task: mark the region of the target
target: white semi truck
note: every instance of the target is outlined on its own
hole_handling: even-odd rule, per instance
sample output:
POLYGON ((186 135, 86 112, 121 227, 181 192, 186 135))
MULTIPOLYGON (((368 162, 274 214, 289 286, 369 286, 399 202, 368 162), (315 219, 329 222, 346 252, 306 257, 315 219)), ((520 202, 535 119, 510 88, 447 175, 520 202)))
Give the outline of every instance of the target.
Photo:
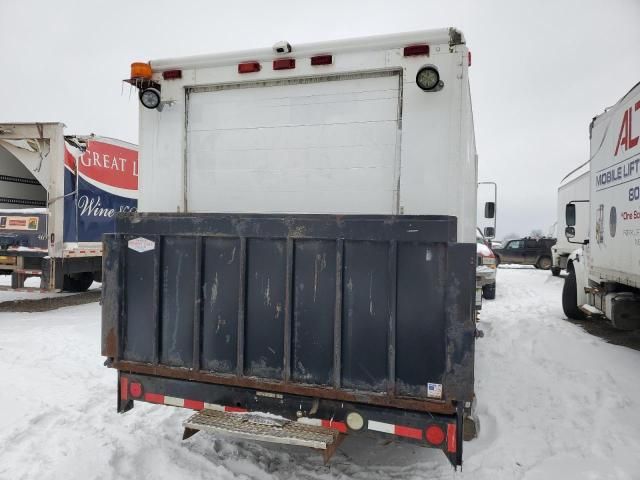
POLYGON ((640 82, 615 104, 593 119, 590 126, 591 151, 590 156, 590 194, 588 199, 577 199, 567 202, 565 215, 567 226, 565 232, 568 239, 575 240, 577 228, 582 228, 577 212, 579 203, 589 203, 588 239, 577 239, 583 246, 570 255, 567 266, 568 273, 563 292, 563 309, 569 318, 578 318, 588 316, 607 318, 616 328, 628 330, 640 328, 640 82))
POLYGON ((557 201, 557 220, 555 230, 556 243, 551 247, 552 257, 552 264, 551 271, 554 276, 558 276, 562 270, 566 269, 569 256, 576 248, 576 241, 583 243, 588 237, 589 213, 589 203, 584 201, 589 199, 590 174, 588 161, 569 172, 562 180, 558 188, 557 201), (576 202, 576 217, 574 237, 570 240, 565 235, 566 224, 565 219, 565 210, 568 202, 576 202))

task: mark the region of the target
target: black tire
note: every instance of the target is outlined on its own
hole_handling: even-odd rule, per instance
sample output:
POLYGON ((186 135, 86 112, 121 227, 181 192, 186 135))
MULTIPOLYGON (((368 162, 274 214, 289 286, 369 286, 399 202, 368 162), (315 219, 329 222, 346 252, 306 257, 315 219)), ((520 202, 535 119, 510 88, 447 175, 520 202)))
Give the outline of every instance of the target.
POLYGON ((544 270, 549 270, 552 266, 552 262, 551 258, 547 256, 544 256, 539 258, 538 262, 536 264, 536 268, 538 268, 544 270))
POLYGON ((562 306, 565 314, 569 319, 581 320, 585 318, 585 314, 578 308, 577 301, 577 284, 574 270, 570 270, 565 280, 562 293, 562 306))
POLYGON ((65 275, 63 283, 63 290, 69 292, 86 292, 93 282, 93 272, 84 272, 76 274, 69 275, 65 275))
POLYGON ((490 284, 482 286, 482 292, 483 298, 488 299, 486 300, 491 300, 495 299, 496 293, 496 284, 494 283, 495 284, 490 284))
POLYGON ((559 276, 561 271, 561 268, 559 267, 551 267, 551 272, 553 276, 559 276))

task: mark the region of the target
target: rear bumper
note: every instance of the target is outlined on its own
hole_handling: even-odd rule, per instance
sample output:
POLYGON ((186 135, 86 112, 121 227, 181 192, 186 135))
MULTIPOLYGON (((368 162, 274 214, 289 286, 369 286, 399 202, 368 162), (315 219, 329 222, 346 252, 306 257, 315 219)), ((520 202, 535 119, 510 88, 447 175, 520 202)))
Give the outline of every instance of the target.
POLYGON ((238 413, 249 412, 263 412, 281 416, 293 421, 331 428, 351 436, 369 435, 400 442, 411 442, 434 448, 440 449, 454 466, 462 465, 462 408, 449 415, 381 407, 355 402, 346 402, 244 388, 119 372, 118 393, 118 412, 124 412, 132 409, 134 400, 194 410, 204 409, 238 413), (364 419, 364 426, 358 431, 350 429, 345 418, 352 412, 358 412, 364 419))
POLYGON ((476 278, 477 286, 483 286, 496 283, 496 273, 497 269, 485 266, 478 266, 476 269, 476 278))

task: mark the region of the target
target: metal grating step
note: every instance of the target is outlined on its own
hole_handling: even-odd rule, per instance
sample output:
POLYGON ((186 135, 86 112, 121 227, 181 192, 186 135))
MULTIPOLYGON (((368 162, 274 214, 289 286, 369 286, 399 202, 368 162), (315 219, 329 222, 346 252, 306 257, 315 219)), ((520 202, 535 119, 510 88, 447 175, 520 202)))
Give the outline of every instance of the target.
POLYGON ((287 420, 274 418, 258 413, 238 413, 222 412, 211 410, 203 410, 184 421, 184 429, 196 431, 206 431, 216 433, 224 433, 243 438, 274 443, 303 446, 317 449, 326 450, 339 442, 338 438, 341 434, 337 430, 318 426, 309 425, 287 420))

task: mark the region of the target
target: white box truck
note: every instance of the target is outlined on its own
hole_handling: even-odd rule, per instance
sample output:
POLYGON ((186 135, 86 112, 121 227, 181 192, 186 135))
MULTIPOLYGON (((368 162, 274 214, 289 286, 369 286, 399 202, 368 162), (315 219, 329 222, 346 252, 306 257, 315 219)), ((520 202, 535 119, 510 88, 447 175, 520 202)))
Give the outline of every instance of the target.
MULTIPOLYGON (((616 327, 622 329, 640 329, 640 82, 615 104, 593 119, 590 126, 591 151, 590 156, 590 182, 588 236, 582 247, 571 254, 567 267, 568 274, 563 291, 563 308, 569 318, 579 318, 585 315, 605 317, 616 327)), ((577 214, 578 202, 568 202, 566 209, 566 237, 574 241, 579 220, 577 214)))
POLYGON ((327 459, 345 436, 374 435, 397 441, 411 441, 442 450, 454 465, 461 465, 464 422, 472 405, 475 326, 476 208, 477 161, 468 72, 470 57, 462 33, 453 28, 301 45, 279 42, 272 48, 134 63, 129 83, 140 89, 140 212, 118 216, 115 234, 105 236, 102 349, 108 366, 118 369, 118 410, 125 413, 137 400, 198 410, 185 424, 185 438, 200 430, 323 449, 327 459), (256 411, 280 415, 272 422, 256 411))
POLYGON ((114 231, 115 213, 135 210, 137 201, 138 154, 136 146, 119 140, 93 135, 65 135, 63 123, 1 123, 0 128, 0 272, 12 275, 11 289, 84 291, 95 281, 101 281, 102 259, 102 233, 114 231), (27 277, 40 277, 40 287, 23 287, 27 277))
POLYGON ((583 243, 588 237, 589 215, 589 205, 588 201, 590 193, 590 180, 589 161, 570 171, 562 180, 558 188, 557 201, 556 243, 551 247, 552 257, 552 264, 551 271, 554 276, 559 276, 561 271, 566 269, 569 256, 576 248, 576 241, 583 243), (565 234, 566 225, 565 216, 566 205, 573 201, 576 206, 576 220, 574 236, 570 241, 565 234))

